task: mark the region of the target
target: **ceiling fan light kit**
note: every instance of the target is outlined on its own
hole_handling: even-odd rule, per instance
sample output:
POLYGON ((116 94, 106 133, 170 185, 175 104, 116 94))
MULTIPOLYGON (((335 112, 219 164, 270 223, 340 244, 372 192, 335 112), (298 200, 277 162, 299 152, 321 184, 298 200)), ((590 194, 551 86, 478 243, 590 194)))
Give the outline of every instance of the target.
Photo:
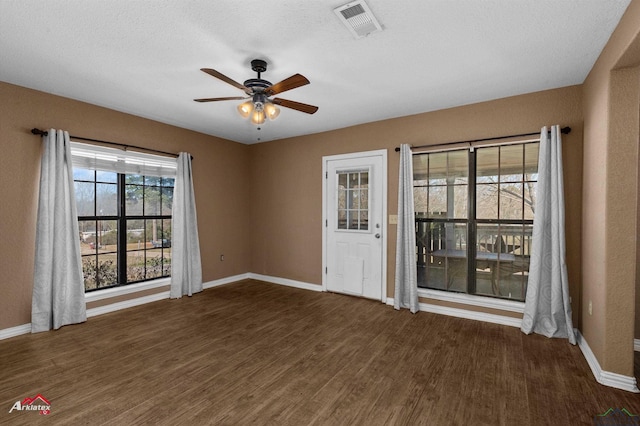
POLYGON ((270 99, 271 96, 299 87, 310 84, 309 80, 300 74, 296 74, 275 84, 261 78, 261 73, 265 72, 267 68, 266 60, 254 59, 251 63, 251 69, 257 73, 257 78, 245 80, 243 85, 215 70, 203 67, 202 71, 231 85, 245 92, 246 97, 228 97, 195 99, 196 102, 209 102, 231 100, 240 100, 251 99, 240 104, 237 108, 239 114, 244 118, 249 118, 254 125, 262 125, 266 119, 274 120, 280 115, 280 110, 277 105, 311 114, 317 111, 319 107, 279 98, 270 99))

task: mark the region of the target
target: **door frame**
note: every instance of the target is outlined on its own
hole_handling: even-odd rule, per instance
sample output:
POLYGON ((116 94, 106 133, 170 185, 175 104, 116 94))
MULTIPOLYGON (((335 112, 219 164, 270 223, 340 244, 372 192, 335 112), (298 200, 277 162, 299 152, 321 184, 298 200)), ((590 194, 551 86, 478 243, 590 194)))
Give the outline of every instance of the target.
POLYGON ((387 149, 376 150, 326 156, 322 157, 322 222, 322 291, 327 292, 327 252, 328 248, 327 239, 328 214, 327 210, 328 204, 328 165, 329 161, 356 159, 379 156, 382 157, 382 198, 381 202, 382 216, 382 239, 381 248, 382 252, 381 291, 381 302, 386 303, 387 297, 387 259, 388 245, 387 232, 388 214, 387 210, 388 186, 387 170, 388 171, 387 149))

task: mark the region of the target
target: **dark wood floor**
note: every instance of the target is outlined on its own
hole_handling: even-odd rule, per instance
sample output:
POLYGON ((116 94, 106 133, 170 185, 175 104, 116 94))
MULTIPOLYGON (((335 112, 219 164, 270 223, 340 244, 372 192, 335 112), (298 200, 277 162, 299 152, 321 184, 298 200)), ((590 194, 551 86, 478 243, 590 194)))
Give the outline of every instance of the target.
POLYGON ((211 289, 190 298, 161 301, 89 319, 86 324, 64 327, 57 331, 15 337, 0 342, 0 424, 132 424, 324 425, 342 424, 517 425, 558 425, 593 424, 594 416, 614 407, 640 414, 640 396, 602 386, 595 381, 579 348, 560 340, 525 335, 515 328, 426 313, 399 312, 377 302, 334 294, 313 292, 251 281, 211 289), (40 393, 52 403, 50 416, 27 412, 8 413, 14 402, 40 393))

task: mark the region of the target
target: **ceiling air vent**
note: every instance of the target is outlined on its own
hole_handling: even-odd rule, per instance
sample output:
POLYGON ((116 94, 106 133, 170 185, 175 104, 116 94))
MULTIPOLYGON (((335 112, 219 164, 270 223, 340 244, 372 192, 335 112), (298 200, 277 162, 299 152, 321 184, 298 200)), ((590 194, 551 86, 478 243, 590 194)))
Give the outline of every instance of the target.
POLYGON ((364 37, 372 33, 382 31, 381 26, 367 5, 363 0, 349 3, 334 9, 334 11, 339 18, 353 35, 357 39, 364 37))

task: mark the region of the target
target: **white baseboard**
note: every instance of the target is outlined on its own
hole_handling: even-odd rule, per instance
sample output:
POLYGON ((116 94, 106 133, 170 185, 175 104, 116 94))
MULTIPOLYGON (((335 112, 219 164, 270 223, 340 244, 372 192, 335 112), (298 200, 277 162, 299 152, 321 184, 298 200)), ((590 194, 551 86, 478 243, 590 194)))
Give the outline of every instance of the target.
POLYGON ((250 278, 250 274, 248 273, 241 274, 232 276, 203 283, 203 289, 207 289, 236 282, 245 280, 250 278))
POLYGON ((322 285, 303 282, 289 279, 270 276, 253 273, 248 273, 248 278, 286 286, 298 288, 308 290, 322 292, 322 285))
POLYGON ((601 366, 580 331, 576 329, 575 331, 578 345, 588 363, 597 382, 603 385, 635 393, 640 393, 640 391, 637 386, 636 378, 602 370, 601 366))
POLYGON ((31 332, 31 323, 25 324, 0 330, 0 340, 6 339, 20 335, 27 334, 31 332))
MULTIPOLYGON (((420 312, 422 311, 439 314, 492 323, 520 328, 522 320, 517 318, 468 310, 437 305, 426 303, 419 303, 420 312)), ((394 306, 394 298, 387 298, 386 305, 394 306)))
POLYGON ((168 299, 170 292, 168 291, 162 292, 137 298, 127 300, 89 309, 87 309, 86 314, 88 318, 132 307, 161 300, 168 299))

